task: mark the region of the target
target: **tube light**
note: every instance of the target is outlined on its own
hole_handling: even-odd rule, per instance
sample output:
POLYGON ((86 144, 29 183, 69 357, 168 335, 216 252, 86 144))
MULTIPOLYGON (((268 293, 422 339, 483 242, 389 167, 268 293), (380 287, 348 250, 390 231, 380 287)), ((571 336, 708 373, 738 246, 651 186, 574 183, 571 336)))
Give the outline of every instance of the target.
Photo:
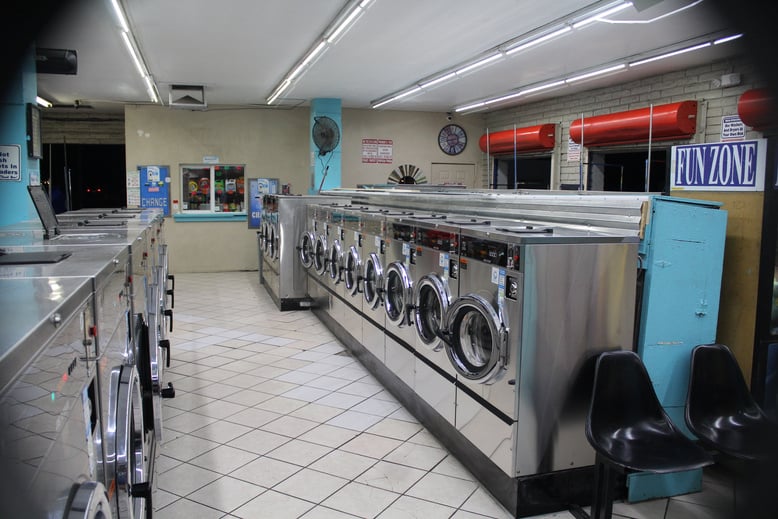
POLYGON ((477 61, 460 69, 454 72, 458 75, 463 74, 469 71, 487 64, 498 59, 502 57, 502 53, 497 53, 477 61))
POLYGON ((127 32, 122 32, 121 35, 127 49, 132 58, 133 61, 139 74, 143 77, 147 75, 142 64, 141 64, 139 56, 138 56, 127 32))
POLYGON ((618 5, 574 23, 573 22, 572 28, 579 29, 603 18, 621 11, 631 6, 632 6, 632 2, 628 2, 618 5))
POLYGON ((408 96, 417 92, 421 91, 421 87, 419 86, 415 86, 417 87, 411 88, 411 89, 399 94, 394 97, 394 101, 408 96))
POLYGON ((39 96, 36 96, 36 103, 40 106, 46 108, 50 108, 53 106, 52 103, 43 98, 39 96))
POLYGON ((553 82, 523 90, 520 92, 524 95, 556 87, 565 84, 565 80, 561 80, 553 82))
POLYGON ((288 80, 284 80, 271 95, 267 100, 267 104, 271 104, 290 86, 291 82, 288 80))
POLYGON ((730 35, 732 36, 723 37, 713 41, 713 45, 716 45, 724 43, 738 39, 744 35, 741 32, 740 34, 730 35))
POLYGON ((432 86, 440 83, 452 78, 456 76, 456 72, 452 72, 432 80, 425 83, 421 83, 421 88, 428 88, 432 86))
POLYGON ((294 79, 318 54, 322 52, 324 48, 328 41, 322 40, 289 75, 286 79, 290 81, 294 79))
POLYGON ((492 104, 501 102, 518 97, 524 94, 525 93, 520 91, 515 93, 509 94, 498 98, 492 99, 485 101, 486 104, 492 104))
POLYGON ((534 39, 529 40, 514 47, 508 48, 505 52, 506 55, 511 55, 534 46, 568 32, 572 30, 571 26, 566 26, 534 39))
POLYGON ((364 0, 360 3, 359 7, 363 8, 363 9, 373 0, 364 0))
POLYGON ((338 36, 341 33, 348 27, 350 26, 362 10, 362 6, 356 6, 349 14, 337 27, 327 38, 326 42, 332 43, 338 36))
POLYGON ((125 16, 122 8, 119 4, 119 0, 111 0, 111 4, 118 20, 122 31, 125 32, 129 32, 130 30, 125 16))
POLYGON ((707 42, 700 44, 675 51, 633 62, 628 64, 631 67, 633 67, 656 61, 693 51, 707 47, 711 46, 711 42, 707 42))
POLYGON ((617 65, 608 67, 598 70, 574 76, 565 80, 566 83, 571 83, 577 81, 594 77, 616 71, 625 69, 626 65, 622 63, 617 65))
POLYGON ((397 98, 395 97, 390 97, 385 100, 372 105, 372 108, 376 109, 389 103, 395 100, 397 98))
POLYGON ((485 106, 486 103, 482 101, 461 107, 455 109, 456 112, 461 112, 466 111, 485 106))
POLYGON ((144 80, 146 84, 147 91, 153 103, 158 103, 158 98, 154 86, 154 84, 150 76, 144 76, 144 80))

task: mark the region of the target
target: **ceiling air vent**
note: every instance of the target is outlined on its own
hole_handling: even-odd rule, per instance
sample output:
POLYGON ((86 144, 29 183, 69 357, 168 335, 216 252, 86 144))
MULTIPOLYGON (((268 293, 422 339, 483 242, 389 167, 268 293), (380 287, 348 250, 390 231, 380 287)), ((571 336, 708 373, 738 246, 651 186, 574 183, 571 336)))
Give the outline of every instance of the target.
POLYGON ((204 86, 200 85, 170 85, 169 100, 169 106, 172 108, 194 110, 205 110, 207 107, 204 94, 204 86))

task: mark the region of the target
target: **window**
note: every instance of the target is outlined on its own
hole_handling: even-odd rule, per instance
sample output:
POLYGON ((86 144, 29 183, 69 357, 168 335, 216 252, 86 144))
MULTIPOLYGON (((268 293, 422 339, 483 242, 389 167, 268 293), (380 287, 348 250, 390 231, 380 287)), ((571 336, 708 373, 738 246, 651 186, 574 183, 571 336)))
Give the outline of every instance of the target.
POLYGON ((243 212, 245 202, 244 175, 245 165, 187 165, 181 167, 182 189, 182 210, 189 212, 243 212))

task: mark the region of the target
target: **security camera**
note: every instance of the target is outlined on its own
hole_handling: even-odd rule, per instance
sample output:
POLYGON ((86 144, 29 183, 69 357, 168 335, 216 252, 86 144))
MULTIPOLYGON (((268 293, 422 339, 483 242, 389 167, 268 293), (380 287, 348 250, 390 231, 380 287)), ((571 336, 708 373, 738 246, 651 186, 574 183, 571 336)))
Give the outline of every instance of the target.
POLYGON ((449 121, 451 121, 453 119, 452 114, 452 112, 447 112, 446 114, 448 122, 449 121))

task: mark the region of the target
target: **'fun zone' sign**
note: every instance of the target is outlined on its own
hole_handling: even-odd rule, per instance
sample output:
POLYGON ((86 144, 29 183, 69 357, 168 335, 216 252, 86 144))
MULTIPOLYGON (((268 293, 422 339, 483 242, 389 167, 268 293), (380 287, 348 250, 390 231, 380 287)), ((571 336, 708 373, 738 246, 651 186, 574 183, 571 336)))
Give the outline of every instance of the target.
POLYGON ((671 190, 722 191, 762 191, 764 184, 766 151, 767 145, 765 138, 756 140, 675 146, 672 148, 671 169, 671 190))

